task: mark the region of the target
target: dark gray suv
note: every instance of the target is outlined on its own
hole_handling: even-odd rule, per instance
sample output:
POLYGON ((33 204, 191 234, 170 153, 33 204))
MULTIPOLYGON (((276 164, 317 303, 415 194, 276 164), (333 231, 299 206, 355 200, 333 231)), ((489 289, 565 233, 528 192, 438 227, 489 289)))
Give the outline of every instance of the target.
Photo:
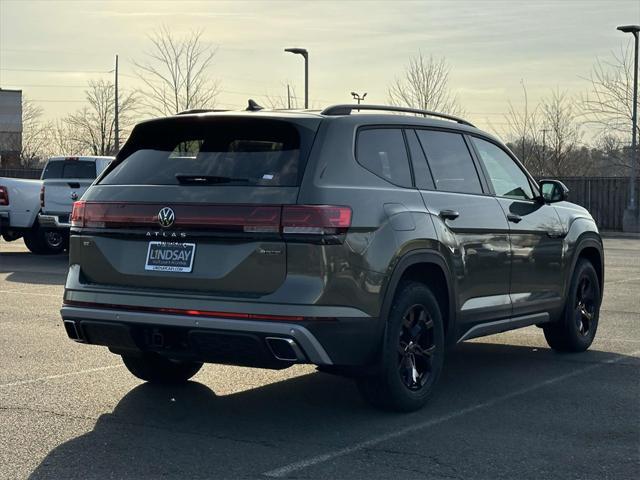
POLYGON ((207 362, 279 369, 298 363, 313 363, 324 371, 354 376, 365 398, 377 406, 406 411, 423 406, 441 374, 446 349, 464 340, 531 325, 540 325, 550 346, 557 351, 585 351, 595 338, 603 285, 603 247, 595 222, 586 210, 568 202, 565 185, 549 179, 537 183, 499 140, 459 118, 427 111, 379 106, 336 105, 319 113, 294 111, 261 111, 252 103, 248 112, 191 112, 138 124, 116 159, 73 208, 69 270, 61 312, 68 335, 75 341, 105 346, 122 357, 127 368, 140 379, 153 382, 185 382, 207 362))

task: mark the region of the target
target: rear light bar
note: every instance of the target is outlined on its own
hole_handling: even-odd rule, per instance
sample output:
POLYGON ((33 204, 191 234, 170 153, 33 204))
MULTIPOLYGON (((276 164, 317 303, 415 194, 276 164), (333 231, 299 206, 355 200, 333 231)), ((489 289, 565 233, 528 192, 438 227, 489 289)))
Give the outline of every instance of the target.
POLYGON ((7 187, 1 186, 0 187, 0 205, 4 206, 8 206, 9 204, 9 195, 7 187))
POLYGON ((40 202, 40 207, 43 208, 44 208, 45 202, 45 187, 46 186, 42 185, 40 191, 40 196, 39 194, 40 202))
MULTIPOLYGON (((170 206, 174 213, 174 221, 167 228, 173 227, 185 229, 202 229, 213 228, 234 231, 295 234, 327 235, 343 233, 350 227, 352 213, 350 207, 340 206, 318 205, 195 205, 180 204, 170 206)), ((71 219, 72 228, 110 228, 133 227, 160 228, 159 211, 164 205, 109 202, 93 202, 79 201, 74 203, 71 219)))
POLYGON ((94 308, 113 309, 133 311, 161 313, 176 315, 217 318, 236 319, 266 320, 271 321, 294 321, 317 320, 335 320, 335 318, 327 317, 310 317, 290 315, 276 315, 247 313, 227 312, 187 309, 134 306, 107 304, 69 300, 65 300, 63 305, 68 306, 94 308))

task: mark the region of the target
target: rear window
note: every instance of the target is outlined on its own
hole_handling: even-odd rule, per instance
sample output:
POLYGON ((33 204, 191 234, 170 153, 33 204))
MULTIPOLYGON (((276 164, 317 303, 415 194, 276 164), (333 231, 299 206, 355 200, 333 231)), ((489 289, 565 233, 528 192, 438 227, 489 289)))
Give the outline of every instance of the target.
POLYGON ((213 185, 297 186, 300 182, 316 129, 279 120, 214 117, 204 118, 174 118, 138 126, 114 166, 100 182, 101 184, 160 185, 213 185))
POLYGON ((91 161, 69 160, 52 160, 54 161, 49 161, 42 175, 42 180, 51 179, 96 179, 96 168, 95 163, 91 161))

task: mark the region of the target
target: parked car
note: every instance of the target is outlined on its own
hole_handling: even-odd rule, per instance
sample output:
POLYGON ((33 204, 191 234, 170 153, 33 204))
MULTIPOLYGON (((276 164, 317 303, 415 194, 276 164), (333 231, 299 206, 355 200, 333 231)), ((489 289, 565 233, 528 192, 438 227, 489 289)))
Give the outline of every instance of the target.
POLYGON ((377 406, 405 411, 421 408, 431 395, 443 368, 446 349, 468 339, 532 325, 541 327, 551 348, 565 352, 585 351, 591 344, 597 330, 604 275, 602 243, 595 223, 586 210, 567 201, 567 190, 559 180, 535 181, 503 143, 460 118, 427 111, 368 105, 337 105, 318 113, 261 111, 188 114, 148 121, 137 125, 119 155, 73 208, 70 265, 61 313, 68 336, 79 342, 108 346, 135 376, 150 382, 185 382, 207 362, 281 369, 296 363, 313 363, 324 371, 353 376, 365 398, 377 406), (357 114, 377 109, 383 114, 357 114))
POLYGON ((0 231, 7 242, 22 238, 31 252, 38 254, 50 254, 62 252, 68 244, 69 220, 73 202, 80 198, 93 181, 106 167, 114 157, 88 156, 49 157, 40 180, 31 180, 8 178, 0 178, 0 231))

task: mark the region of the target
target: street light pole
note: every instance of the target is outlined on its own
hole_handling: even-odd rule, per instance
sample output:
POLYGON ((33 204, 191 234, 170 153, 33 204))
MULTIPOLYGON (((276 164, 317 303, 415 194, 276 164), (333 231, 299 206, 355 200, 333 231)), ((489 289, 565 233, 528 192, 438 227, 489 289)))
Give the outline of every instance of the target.
POLYGON ((114 113, 115 117, 114 122, 114 148, 116 155, 119 150, 119 108, 118 83, 118 56, 116 53, 115 60, 115 102, 114 113))
POLYGON ((631 154, 631 171, 629 191, 629 212, 634 218, 632 221, 635 226, 634 230, 640 229, 636 201, 635 187, 637 159, 637 145, 636 141, 637 129, 637 114, 638 92, 638 69, 639 39, 640 25, 624 25, 616 28, 620 31, 633 34, 635 39, 634 62, 634 79, 633 94, 632 117, 632 131, 631 154))
POLYGON ((302 55, 304 59, 305 65, 305 109, 308 109, 308 97, 309 99, 308 90, 308 51, 303 48, 287 48, 283 51, 291 53, 302 55))
POLYGON ((358 105, 360 105, 361 101, 363 101, 367 94, 366 92, 361 96, 357 93, 352 91, 351 94, 353 98, 353 99, 357 100, 358 105))

